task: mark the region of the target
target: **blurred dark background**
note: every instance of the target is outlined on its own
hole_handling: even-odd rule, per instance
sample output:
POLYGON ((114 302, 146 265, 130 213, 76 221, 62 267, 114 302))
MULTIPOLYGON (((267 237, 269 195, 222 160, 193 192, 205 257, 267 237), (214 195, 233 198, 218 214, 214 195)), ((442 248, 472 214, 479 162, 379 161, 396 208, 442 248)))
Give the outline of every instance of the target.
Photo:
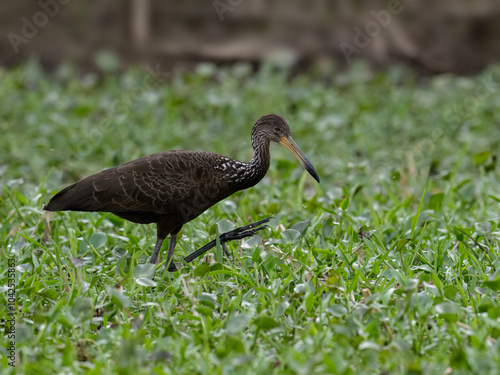
POLYGON ((101 70, 107 66, 99 60, 103 54, 114 57, 116 68, 123 69, 130 65, 153 63, 168 69, 179 66, 188 69, 201 61, 212 61, 222 64, 244 61, 252 63, 256 69, 265 60, 277 60, 289 64, 296 71, 332 64, 346 66, 355 59, 366 59, 375 69, 383 69, 396 62, 412 67, 420 74, 429 75, 447 72, 457 74, 475 74, 490 63, 500 61, 500 2, 496 0, 444 1, 420 0, 366 0, 362 1, 344 0, 335 1, 321 0, 197 0, 125 0, 87 1, 65 0, 15 1, 1 0, 0 26, 2 37, 0 43, 0 65, 11 68, 35 55, 46 70, 53 70, 63 61, 70 61, 84 70, 101 70))

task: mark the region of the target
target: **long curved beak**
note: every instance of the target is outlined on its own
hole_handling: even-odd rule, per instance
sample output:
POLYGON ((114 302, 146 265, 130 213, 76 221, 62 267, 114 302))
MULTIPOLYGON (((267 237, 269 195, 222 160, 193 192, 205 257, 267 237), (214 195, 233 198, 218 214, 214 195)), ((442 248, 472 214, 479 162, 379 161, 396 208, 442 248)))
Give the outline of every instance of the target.
POLYGON ((320 179, 314 167, 313 166, 290 136, 288 137, 282 137, 279 143, 289 150, 299 161, 311 176, 319 183, 320 179))

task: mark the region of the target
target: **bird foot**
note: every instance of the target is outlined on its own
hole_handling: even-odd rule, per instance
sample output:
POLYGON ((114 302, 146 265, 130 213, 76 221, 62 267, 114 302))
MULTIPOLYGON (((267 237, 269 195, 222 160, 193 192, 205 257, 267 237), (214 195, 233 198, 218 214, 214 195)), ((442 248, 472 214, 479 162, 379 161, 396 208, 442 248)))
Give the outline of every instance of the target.
MULTIPOLYGON (((238 240, 255 235, 259 231, 265 229, 268 225, 261 225, 270 221, 272 217, 267 218, 247 225, 222 234, 219 236, 219 240, 222 247, 226 255, 231 258, 229 253, 224 243, 234 240, 238 240)), ((185 263, 189 263, 202 255, 212 248, 216 246, 216 240, 212 240, 204 246, 185 257, 183 260, 185 263)), ((174 263, 171 263, 168 269, 169 272, 175 272, 177 268, 174 263)))

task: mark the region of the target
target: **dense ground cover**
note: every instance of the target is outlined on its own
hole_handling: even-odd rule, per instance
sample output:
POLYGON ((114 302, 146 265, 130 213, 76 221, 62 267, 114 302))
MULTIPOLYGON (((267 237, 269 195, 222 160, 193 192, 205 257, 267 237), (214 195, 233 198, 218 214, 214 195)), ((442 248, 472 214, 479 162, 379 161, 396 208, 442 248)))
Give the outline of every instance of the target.
POLYGON ((239 374, 311 374, 410 373, 435 374, 500 374, 500 272, 500 198, 499 167, 495 164, 500 144, 500 69, 495 66, 474 79, 443 76, 420 80, 398 67, 385 74, 373 74, 358 64, 346 72, 315 72, 290 79, 281 70, 266 66, 254 76, 245 64, 222 70, 205 64, 192 74, 163 73, 155 78, 140 70, 109 77, 79 75, 66 65, 52 75, 43 74, 33 63, 12 71, 0 71, 0 253, 0 328, 9 330, 9 262, 15 262, 16 368, 9 367, 7 335, 2 335, 2 373, 239 374), (49 228, 41 208, 51 195, 71 182, 104 168, 164 149, 195 149, 219 152, 241 160, 251 159, 250 128, 260 115, 274 112, 286 116, 293 136, 319 172, 321 184, 316 184, 284 148, 274 145, 270 170, 263 182, 220 203, 184 227, 177 249, 177 261, 221 232, 272 215, 276 217, 259 236, 229 245, 234 260, 223 259, 219 250, 171 275, 145 266, 154 244, 154 226, 135 225, 110 215, 81 213, 52 214, 49 228))

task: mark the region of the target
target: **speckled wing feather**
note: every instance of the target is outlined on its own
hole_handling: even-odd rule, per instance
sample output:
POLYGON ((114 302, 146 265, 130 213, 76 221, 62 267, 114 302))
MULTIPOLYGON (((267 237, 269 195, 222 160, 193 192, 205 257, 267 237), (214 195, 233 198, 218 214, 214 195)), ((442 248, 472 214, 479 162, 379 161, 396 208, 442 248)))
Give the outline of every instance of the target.
POLYGON ((84 179, 68 187, 53 197, 45 209, 53 211, 71 210, 78 211, 101 211, 117 213, 134 212, 154 213, 164 215, 182 216, 185 221, 191 220, 216 202, 232 194, 236 190, 224 181, 214 167, 219 164, 217 159, 222 156, 212 153, 184 151, 168 151, 140 158, 114 168, 108 169, 84 179))

